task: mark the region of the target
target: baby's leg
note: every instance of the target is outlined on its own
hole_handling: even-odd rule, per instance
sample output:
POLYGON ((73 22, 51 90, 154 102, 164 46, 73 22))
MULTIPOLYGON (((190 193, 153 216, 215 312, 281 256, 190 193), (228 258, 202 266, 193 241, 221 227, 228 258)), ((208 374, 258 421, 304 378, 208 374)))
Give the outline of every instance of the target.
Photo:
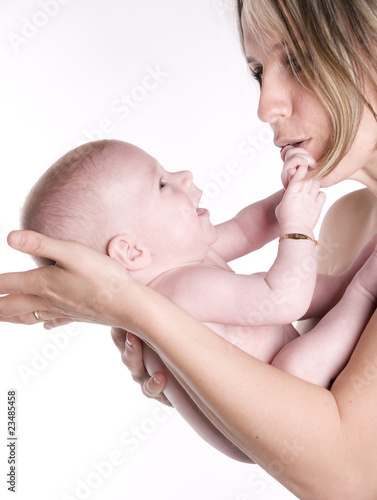
POLYGON ((336 377, 346 364, 359 338, 375 309, 377 300, 377 255, 376 250, 356 275, 350 284, 341 300, 311 331, 287 344, 277 355, 273 361, 273 365, 285 371, 315 384, 328 387, 332 379, 336 377))
POLYGON ((149 374, 160 372, 165 373, 167 380, 167 384, 164 393, 174 407, 187 422, 197 433, 200 436, 212 446, 226 455, 238 461, 249 463, 254 462, 248 457, 231 442, 217 429, 197 406, 156 353, 149 346, 143 345, 143 359, 147 370, 149 374))

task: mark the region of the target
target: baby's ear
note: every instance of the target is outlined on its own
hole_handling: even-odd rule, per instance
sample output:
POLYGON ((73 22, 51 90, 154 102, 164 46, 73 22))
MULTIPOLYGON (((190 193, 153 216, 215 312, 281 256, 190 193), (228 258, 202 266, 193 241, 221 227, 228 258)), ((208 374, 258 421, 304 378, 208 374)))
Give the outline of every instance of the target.
POLYGON ((122 264, 128 271, 135 271, 143 269, 149 266, 152 260, 150 252, 145 246, 141 244, 133 237, 125 233, 113 237, 109 242, 107 251, 108 255, 122 264))

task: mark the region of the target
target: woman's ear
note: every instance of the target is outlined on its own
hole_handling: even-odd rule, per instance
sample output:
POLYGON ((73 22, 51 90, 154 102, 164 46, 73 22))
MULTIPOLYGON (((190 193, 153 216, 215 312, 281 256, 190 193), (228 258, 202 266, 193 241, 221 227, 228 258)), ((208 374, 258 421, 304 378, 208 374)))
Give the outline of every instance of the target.
POLYGON ((150 265, 152 261, 150 251, 143 245, 138 243, 136 239, 125 233, 112 237, 108 245, 107 251, 108 255, 122 264, 128 271, 135 271, 144 269, 150 265))

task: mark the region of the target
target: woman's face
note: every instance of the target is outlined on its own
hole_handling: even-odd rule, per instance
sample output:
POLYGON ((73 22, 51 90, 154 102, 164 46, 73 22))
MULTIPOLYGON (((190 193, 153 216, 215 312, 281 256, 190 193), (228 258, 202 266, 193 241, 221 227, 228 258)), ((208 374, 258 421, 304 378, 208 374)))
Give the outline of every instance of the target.
MULTIPOLYGON (((295 144, 306 149, 317 161, 324 152, 330 138, 331 126, 329 115, 319 98, 312 92, 299 83, 292 70, 280 40, 270 35, 269 40, 271 48, 266 52, 251 36, 247 28, 244 15, 241 19, 244 36, 244 44, 246 56, 253 76, 260 82, 261 90, 258 111, 258 116, 262 121, 270 124, 274 133, 274 143, 278 148, 282 148, 288 144, 295 144)), ((344 179, 353 179, 363 181, 365 174, 363 170, 374 162, 377 163, 376 154, 373 150, 375 146, 377 134, 377 125, 371 114, 366 111, 354 144, 350 151, 337 167, 329 176, 322 178, 321 182, 322 186, 330 186, 344 179)))

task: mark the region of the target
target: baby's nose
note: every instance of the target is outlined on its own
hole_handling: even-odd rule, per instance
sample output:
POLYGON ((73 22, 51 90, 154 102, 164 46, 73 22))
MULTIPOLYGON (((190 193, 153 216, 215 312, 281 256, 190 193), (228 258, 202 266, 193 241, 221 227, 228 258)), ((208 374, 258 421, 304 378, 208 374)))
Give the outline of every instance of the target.
POLYGON ((183 186, 187 187, 191 187, 193 183, 193 174, 189 171, 186 170, 184 171, 177 172, 177 176, 179 177, 179 180, 183 186))

